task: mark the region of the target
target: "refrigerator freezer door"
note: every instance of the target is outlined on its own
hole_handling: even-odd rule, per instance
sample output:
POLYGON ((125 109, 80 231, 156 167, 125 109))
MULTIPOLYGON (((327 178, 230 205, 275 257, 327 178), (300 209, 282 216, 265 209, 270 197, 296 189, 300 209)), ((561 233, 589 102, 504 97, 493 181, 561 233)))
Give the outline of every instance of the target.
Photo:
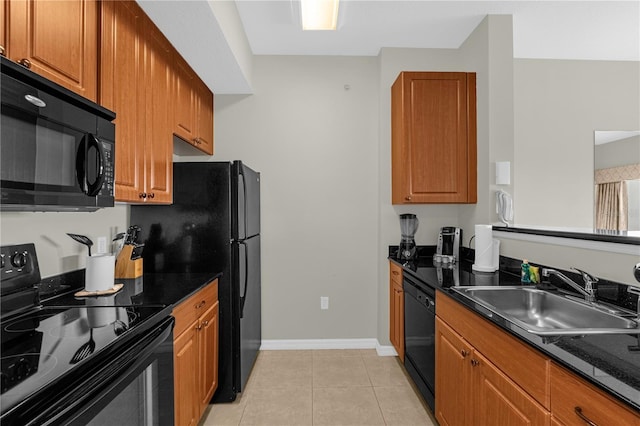
POLYGON ((237 271, 236 275, 239 294, 238 305, 240 320, 240 391, 243 390, 260 348, 261 342, 261 288, 260 265, 260 236, 258 235, 234 244, 237 271))
POLYGON ((243 240, 251 237, 260 234, 260 174, 251 169, 239 161, 233 163, 237 193, 235 199, 237 207, 237 231, 235 238, 239 240, 243 240))

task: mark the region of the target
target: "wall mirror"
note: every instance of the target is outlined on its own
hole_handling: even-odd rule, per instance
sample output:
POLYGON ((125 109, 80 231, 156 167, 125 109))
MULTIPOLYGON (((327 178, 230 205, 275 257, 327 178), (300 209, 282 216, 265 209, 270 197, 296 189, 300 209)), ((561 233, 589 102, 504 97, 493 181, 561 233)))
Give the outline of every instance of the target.
POLYGON ((593 188, 593 228, 569 228, 516 225, 509 227, 497 226, 493 229, 510 232, 611 242, 640 245, 640 130, 612 131, 598 131, 594 131, 594 159, 592 179, 584 184, 593 188))
POLYGON ((609 231, 613 233, 617 231, 627 231, 629 236, 635 234, 640 235, 640 131, 596 131, 594 135, 594 184, 595 188, 594 201, 594 228, 598 230, 609 231))

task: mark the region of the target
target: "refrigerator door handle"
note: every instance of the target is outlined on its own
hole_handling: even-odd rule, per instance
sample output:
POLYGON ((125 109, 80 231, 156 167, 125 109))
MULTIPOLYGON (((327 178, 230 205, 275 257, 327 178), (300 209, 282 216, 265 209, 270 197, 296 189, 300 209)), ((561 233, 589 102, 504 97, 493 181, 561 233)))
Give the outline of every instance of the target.
POLYGON ((245 259, 244 266, 244 288, 241 293, 240 302, 240 318, 243 319, 244 307, 247 293, 248 283, 248 273, 249 269, 248 252, 247 247, 245 242, 241 241, 238 243, 244 247, 245 254, 244 259, 245 259))
POLYGON ((248 230, 247 207, 247 191, 246 178, 244 174, 243 166, 240 165, 238 175, 241 180, 242 190, 243 195, 242 202, 242 214, 244 225, 243 231, 244 235, 238 235, 239 239, 247 238, 248 230))

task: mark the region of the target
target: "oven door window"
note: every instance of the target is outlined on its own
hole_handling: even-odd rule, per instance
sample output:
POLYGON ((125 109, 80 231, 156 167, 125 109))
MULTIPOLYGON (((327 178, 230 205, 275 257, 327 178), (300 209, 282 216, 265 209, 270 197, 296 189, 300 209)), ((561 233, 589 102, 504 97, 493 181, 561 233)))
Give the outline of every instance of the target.
POLYGON ((142 425, 149 426, 162 424, 160 420, 161 413, 158 399, 159 393, 159 382, 157 361, 150 365, 136 377, 90 420, 87 421, 86 425, 101 426, 110 426, 114 425, 127 426, 137 426, 142 425))

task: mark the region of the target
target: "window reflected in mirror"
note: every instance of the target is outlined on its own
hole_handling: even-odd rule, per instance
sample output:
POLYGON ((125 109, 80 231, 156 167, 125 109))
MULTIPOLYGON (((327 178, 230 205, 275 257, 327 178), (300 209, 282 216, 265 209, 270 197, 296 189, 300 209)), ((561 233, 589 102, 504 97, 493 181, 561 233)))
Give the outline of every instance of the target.
POLYGON ((595 131, 595 137, 594 174, 595 226, 596 230, 613 231, 640 231, 640 131, 595 131))

